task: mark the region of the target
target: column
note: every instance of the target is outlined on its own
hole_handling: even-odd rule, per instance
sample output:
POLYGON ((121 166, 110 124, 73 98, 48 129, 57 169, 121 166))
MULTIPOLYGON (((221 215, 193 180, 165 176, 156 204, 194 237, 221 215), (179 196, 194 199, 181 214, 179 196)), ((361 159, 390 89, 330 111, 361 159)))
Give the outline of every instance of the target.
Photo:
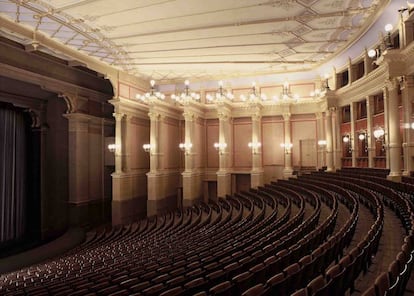
POLYGON ((231 174, 228 167, 229 165, 229 155, 231 140, 230 134, 231 128, 230 114, 229 110, 223 107, 219 106, 218 114, 219 124, 219 143, 222 144, 224 143, 228 146, 224 148, 219 148, 219 171, 215 174, 217 174, 217 196, 220 197, 225 198, 226 196, 231 194, 231 174))
POLYGON ((148 115, 150 119, 150 149, 149 153, 150 161, 150 171, 146 174, 147 178, 147 216, 150 216, 158 214, 165 209, 165 195, 163 186, 161 184, 166 183, 163 179, 162 168, 162 164, 160 159, 161 155, 160 153, 161 149, 160 148, 162 144, 161 142, 162 124, 163 116, 156 110, 151 105, 148 115))
POLYGON ((330 107, 326 112, 326 161, 327 171, 330 172, 335 171, 334 160, 334 150, 333 152, 334 144, 333 130, 332 126, 333 116, 332 116, 336 109, 335 107, 330 107))
POLYGON ((414 124, 413 112, 413 108, 414 100, 413 102, 414 92, 414 76, 405 76, 402 92, 403 117, 404 123, 404 139, 403 143, 404 163, 404 167, 403 176, 410 176, 410 172, 414 171, 414 130, 411 125, 414 124))
POLYGON ((70 210, 69 211, 69 218, 71 225, 80 225, 84 219, 83 204, 89 201, 89 116, 81 113, 70 113, 63 116, 69 120, 69 139, 68 143, 69 161, 69 199, 68 201, 70 210))
POLYGON ((357 144, 358 138, 355 133, 355 124, 357 115, 356 108, 357 103, 354 102, 350 104, 350 109, 351 125, 350 142, 352 153, 352 167, 356 167, 357 165, 357 157, 358 153, 357 149, 358 145, 357 144))
POLYGON ((323 114, 322 112, 318 112, 314 114, 316 118, 317 136, 317 168, 321 168, 326 165, 325 158, 326 145, 322 145, 318 144, 321 143, 318 141, 326 140, 326 137, 324 131, 324 119, 323 114))
POLYGON ((354 71, 352 70, 354 70, 354 66, 352 65, 352 61, 349 57, 348 64, 348 85, 350 85, 355 79, 354 71))
POLYGON ((386 87, 383 88, 384 108, 384 129, 385 133, 383 139, 383 143, 385 152, 386 160, 386 168, 388 169, 390 168, 390 164, 389 141, 389 112, 390 114, 389 105, 389 95, 388 91, 386 87))
POLYGON ((368 75, 372 70, 373 68, 373 61, 368 55, 368 51, 365 47, 364 56, 364 76, 368 75))
MULTIPOLYGON (((193 160, 194 154, 191 147, 187 147, 184 152, 184 159, 185 163, 184 172, 182 173, 183 183, 183 206, 192 206, 196 202, 199 197, 197 193, 197 189, 198 185, 195 172, 194 171, 193 160)), ((186 145, 194 145, 193 141, 194 123, 196 116, 194 112, 185 105, 183 115, 185 122, 185 136, 184 141, 186 145)))
POLYGON ((396 181, 401 181, 401 147, 400 124, 399 119, 398 96, 398 90, 399 84, 396 79, 391 79, 386 82, 386 87, 388 91, 389 98, 388 99, 388 120, 389 124, 388 128, 389 140, 389 145, 390 172, 387 178, 396 181))
POLYGON ((375 155, 375 139, 373 135, 373 126, 374 104, 374 100, 373 96, 367 96, 366 98, 367 112, 367 139, 368 161, 368 167, 372 169, 375 165, 374 159, 375 155))
POLYGON ((156 112, 157 111, 149 111, 148 115, 150 119, 150 167, 150 173, 156 173, 159 169, 160 157, 159 148, 161 144, 160 141, 160 128, 161 114, 156 112))
POLYGON ((334 156, 333 154, 334 160, 333 166, 335 169, 340 169, 342 166, 342 139, 340 131, 341 121, 342 123, 341 113, 339 108, 333 108, 331 109, 333 118, 332 117, 333 131, 333 141, 334 147, 333 145, 334 156))
MULTIPOLYGON (((292 157, 291 148, 284 147, 285 162, 285 166, 283 172, 284 178, 287 179, 292 176, 293 171, 292 164, 292 157)), ((285 113, 283 114, 284 124, 284 143, 287 144, 291 144, 291 121, 290 123, 291 114, 289 113, 285 113)))
POLYGON ((115 128, 115 144, 116 148, 115 153, 115 173, 117 174, 122 173, 123 168, 122 167, 122 157, 123 159, 122 152, 122 120, 125 114, 121 113, 112 113, 115 118, 116 123, 115 128))
POLYGON ((132 116, 127 114, 125 114, 123 118, 123 135, 122 139, 124 140, 122 144, 121 145, 122 155, 123 171, 126 172, 130 172, 130 168, 131 146, 130 139, 131 141, 131 136, 130 127, 132 116))
POLYGON ((261 148, 261 117, 260 111, 259 107, 255 107, 258 108, 254 112, 252 116, 252 143, 260 143, 258 147, 252 147, 252 161, 251 182, 251 187, 256 188, 263 185, 263 172, 261 148))

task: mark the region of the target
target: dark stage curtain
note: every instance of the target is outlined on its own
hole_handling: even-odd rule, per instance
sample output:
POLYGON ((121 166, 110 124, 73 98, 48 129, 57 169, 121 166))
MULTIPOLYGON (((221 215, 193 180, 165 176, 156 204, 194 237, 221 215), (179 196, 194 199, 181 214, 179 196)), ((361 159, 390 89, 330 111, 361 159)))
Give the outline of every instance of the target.
POLYGON ((26 222, 27 166, 27 144, 28 140, 27 133, 27 125, 24 112, 22 111, 10 108, 4 108, 0 106, 0 244, 6 242, 20 239, 26 232, 26 222))

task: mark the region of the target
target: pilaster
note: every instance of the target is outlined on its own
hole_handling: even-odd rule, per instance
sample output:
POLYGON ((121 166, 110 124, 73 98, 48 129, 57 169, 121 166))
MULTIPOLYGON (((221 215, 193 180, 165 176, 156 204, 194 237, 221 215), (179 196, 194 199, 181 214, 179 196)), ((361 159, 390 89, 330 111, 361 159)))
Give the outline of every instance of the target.
POLYGON ((251 181, 251 187, 256 188, 263 185, 263 173, 264 173, 262 164, 261 141, 261 113, 260 108, 257 108, 251 117, 252 119, 252 141, 253 145, 261 143, 255 147, 252 147, 252 160, 251 181))
POLYGON ((357 157, 358 153, 357 148, 358 147, 357 142, 358 138, 356 137, 355 128, 357 114, 356 109, 356 102, 352 102, 350 105, 350 109, 351 127, 350 142, 352 154, 352 167, 356 167, 357 165, 357 157))
POLYGON ((217 113, 219 121, 219 143, 225 143, 227 147, 219 147, 219 171, 215 174, 217 174, 217 196, 220 197, 225 198, 226 196, 231 194, 231 174, 229 168, 229 160, 231 148, 231 137, 230 133, 231 129, 231 113, 229 109, 224 106, 220 105, 218 107, 217 113))
POLYGON ((326 161, 327 171, 330 172, 335 171, 334 160, 334 155, 333 146, 334 142, 332 124, 333 118, 332 114, 336 111, 336 107, 330 107, 326 112, 326 161))

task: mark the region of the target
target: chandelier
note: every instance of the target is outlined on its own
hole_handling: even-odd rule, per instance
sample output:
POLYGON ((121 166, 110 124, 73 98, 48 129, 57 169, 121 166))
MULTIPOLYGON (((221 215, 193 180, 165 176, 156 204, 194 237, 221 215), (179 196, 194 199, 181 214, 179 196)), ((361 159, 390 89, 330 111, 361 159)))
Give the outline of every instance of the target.
POLYGON ((295 94, 292 94, 289 88, 289 82, 285 81, 283 85, 282 91, 279 96, 275 96, 273 100, 278 101, 284 103, 296 103, 299 99, 299 95, 295 94))
POLYGON ((196 93, 192 92, 190 94, 189 85, 189 80, 185 80, 185 87, 184 92, 179 95, 174 95, 176 94, 171 95, 171 98, 179 103, 183 105, 187 104, 191 101, 200 101, 200 95, 196 93))
POLYGON ((265 94, 261 94, 260 91, 257 91, 256 84, 255 82, 252 82, 252 87, 247 96, 243 95, 240 96, 240 100, 244 102, 251 103, 256 103, 261 101, 265 101, 267 98, 265 94))
POLYGON ((224 92, 223 85, 223 81, 220 80, 218 83, 219 84, 219 88, 217 92, 213 95, 208 94, 206 97, 207 101, 211 102, 215 102, 219 103, 223 102, 227 100, 232 101, 234 97, 232 93, 228 91, 229 92, 224 92))
POLYGON ((155 82, 156 81, 152 80, 150 82, 151 87, 149 92, 148 92, 143 95, 138 94, 137 93, 136 98, 146 103, 157 100, 163 100, 165 99, 165 95, 155 89, 155 82))

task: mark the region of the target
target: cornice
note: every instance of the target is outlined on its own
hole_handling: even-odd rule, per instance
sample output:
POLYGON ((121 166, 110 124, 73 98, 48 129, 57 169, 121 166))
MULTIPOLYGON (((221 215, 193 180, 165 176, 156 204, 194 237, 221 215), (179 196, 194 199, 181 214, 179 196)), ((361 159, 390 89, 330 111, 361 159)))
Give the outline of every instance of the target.
POLYGON ((76 85, 66 82, 29 71, 20 68, 16 68, 12 66, 6 64, 0 63, 0 75, 18 80, 27 82, 38 85, 43 89, 58 94, 68 93, 73 94, 79 95, 98 102, 102 102, 102 98, 109 95, 103 93, 76 85))

